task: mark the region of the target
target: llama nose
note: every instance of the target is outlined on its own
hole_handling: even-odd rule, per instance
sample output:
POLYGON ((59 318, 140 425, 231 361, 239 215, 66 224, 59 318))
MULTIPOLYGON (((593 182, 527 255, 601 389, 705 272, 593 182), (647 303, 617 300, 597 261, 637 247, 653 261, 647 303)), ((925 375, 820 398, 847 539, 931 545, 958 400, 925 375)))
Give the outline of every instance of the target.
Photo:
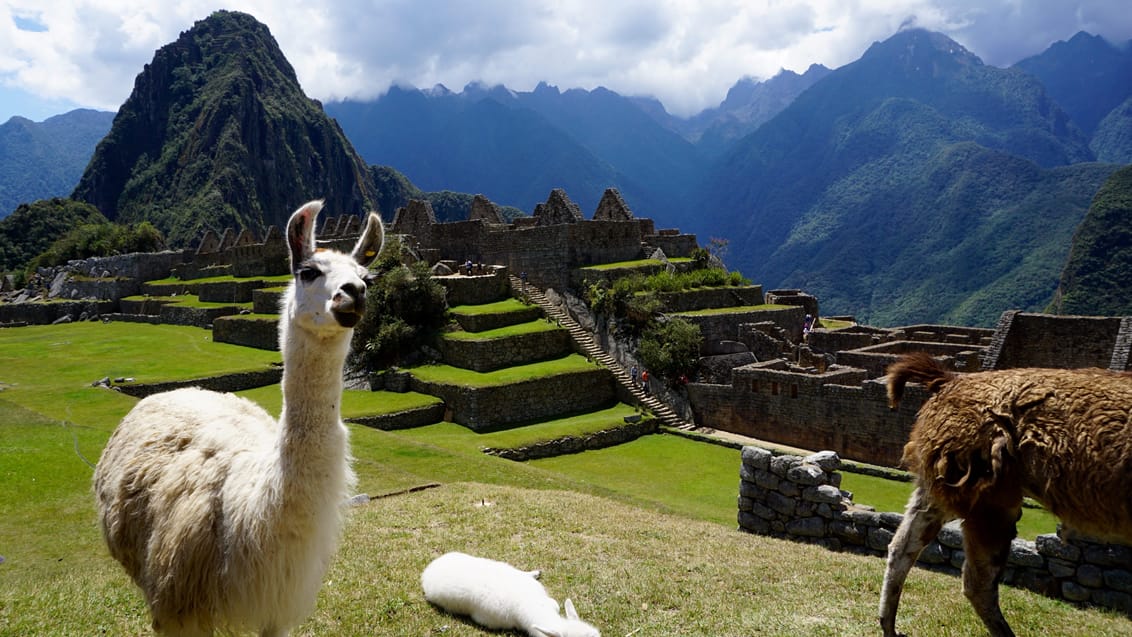
POLYGON ((364 314, 365 308, 365 287, 355 283, 347 283, 340 287, 334 298, 334 309, 339 312, 351 312, 359 315, 364 314))

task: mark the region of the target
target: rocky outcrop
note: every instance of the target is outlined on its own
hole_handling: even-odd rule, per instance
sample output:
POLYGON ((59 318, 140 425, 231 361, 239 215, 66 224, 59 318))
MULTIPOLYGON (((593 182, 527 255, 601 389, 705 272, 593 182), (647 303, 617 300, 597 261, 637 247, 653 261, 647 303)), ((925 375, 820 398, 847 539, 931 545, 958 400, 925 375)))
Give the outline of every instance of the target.
POLYGON ((133 92, 120 109, 110 131, 97 148, 71 198, 96 205, 110 220, 125 222, 151 221, 173 245, 189 245, 205 228, 254 228, 261 237, 268 226, 283 227, 292 210, 305 199, 321 197, 332 214, 360 214, 375 207, 379 196, 367 167, 334 121, 325 114, 318 102, 305 96, 291 67, 266 26, 246 14, 219 10, 158 50, 136 79, 133 92))

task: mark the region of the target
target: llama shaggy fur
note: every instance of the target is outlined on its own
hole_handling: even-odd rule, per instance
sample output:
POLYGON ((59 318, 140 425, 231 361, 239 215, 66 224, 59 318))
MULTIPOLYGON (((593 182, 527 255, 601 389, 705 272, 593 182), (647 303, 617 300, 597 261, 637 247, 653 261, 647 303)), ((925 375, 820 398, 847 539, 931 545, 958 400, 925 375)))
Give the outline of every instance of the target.
POLYGON ((887 567, 880 604, 880 621, 886 637, 894 637, 897 607, 905 578, 918 556, 946 522, 960 517, 963 521, 964 548, 963 591, 992 636, 1014 635, 999 608, 998 587, 1020 515, 1023 495, 1033 497, 1073 529, 1106 541, 1132 543, 1132 375, 1097 369, 1016 369, 956 375, 926 353, 905 356, 887 369, 890 404, 896 405, 908 380, 923 383, 932 394, 920 410, 904 452, 904 462, 917 479, 903 520, 889 546, 887 567))
POLYGON ((352 255, 315 249, 313 230, 321 201, 303 205, 289 220, 287 234, 294 276, 282 301, 279 329, 284 370, 282 414, 277 421, 250 400, 191 387, 151 396, 140 401, 123 420, 106 445, 93 477, 99 516, 108 549, 143 591, 156 632, 173 635, 208 635, 217 630, 228 632, 258 631, 263 636, 284 635, 313 610, 317 594, 340 537, 346 501, 355 483, 348 452, 348 433, 340 419, 343 369, 354 327, 364 312, 366 266, 375 259, 384 238, 380 218, 372 213, 352 255))
POLYGON ((421 576, 421 583, 427 600, 453 614, 470 616, 476 623, 491 629, 522 629, 532 637, 601 637, 598 630, 580 619, 570 599, 565 600, 566 617, 559 616, 559 603, 548 595, 542 584, 538 581, 539 571, 522 571, 506 563, 451 551, 437 558, 426 567, 421 576))

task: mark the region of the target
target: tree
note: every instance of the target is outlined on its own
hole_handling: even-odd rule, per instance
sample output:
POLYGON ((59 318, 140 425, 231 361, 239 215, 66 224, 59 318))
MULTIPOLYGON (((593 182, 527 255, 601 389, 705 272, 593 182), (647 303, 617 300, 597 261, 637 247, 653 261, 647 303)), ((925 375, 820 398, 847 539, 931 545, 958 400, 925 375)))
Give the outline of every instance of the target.
POLYGON ((698 326, 682 318, 670 318, 664 321, 655 321, 645 328, 641 337, 638 352, 641 362, 654 375, 671 379, 693 372, 698 362, 703 337, 698 326))
MULTIPOLYGON (((432 341, 448 320, 445 288, 433 279, 427 263, 418 262, 411 265, 397 265, 380 277, 367 291, 367 313, 355 330, 353 353, 348 361, 352 369, 364 371, 377 371, 406 361, 423 346, 432 341)), ((379 257, 379 263, 385 262, 385 257, 379 257)))

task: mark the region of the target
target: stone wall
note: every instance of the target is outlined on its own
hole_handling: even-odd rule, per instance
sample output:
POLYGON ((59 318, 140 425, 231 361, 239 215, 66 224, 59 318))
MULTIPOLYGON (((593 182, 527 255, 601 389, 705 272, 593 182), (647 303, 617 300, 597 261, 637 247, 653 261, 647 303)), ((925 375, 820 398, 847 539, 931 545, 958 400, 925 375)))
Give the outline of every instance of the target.
POLYGON ((349 422, 387 431, 414 428, 442 422, 445 412, 445 406, 443 402, 394 413, 366 416, 362 416, 346 419, 349 422))
POLYGON ((543 316, 543 310, 537 306, 532 305, 517 311, 476 314, 453 313, 453 317, 464 330, 471 332, 481 332, 526 322, 537 319, 543 316))
POLYGON ((509 270, 505 267, 499 266, 487 266, 488 273, 469 276, 461 274, 434 276, 435 280, 446 288, 446 300, 450 308, 461 305, 474 305, 495 302, 510 296, 509 270))
POLYGON ((985 369, 1002 369, 1024 367, 1082 368, 1087 367, 1111 368, 1115 358, 1119 370, 1127 369, 1127 356, 1121 357, 1117 344, 1126 340, 1121 338, 1125 321, 1120 317, 1070 317, 1007 311, 1002 316, 983 365, 985 369))
POLYGON ((605 448, 629 442, 645 435, 655 433, 659 426, 659 421, 654 418, 639 419, 639 415, 636 421, 624 425, 577 436, 567 436, 517 448, 498 449, 494 448, 484 448, 483 453, 517 461, 525 461, 605 448))
POLYGON ((721 308, 737 306, 747 306, 762 305, 764 301, 761 286, 757 285, 739 287, 733 286, 689 290, 678 292, 660 294, 666 312, 686 312, 704 309, 721 308))
POLYGON ((902 355, 914 352, 924 352, 943 360, 946 365, 957 371, 980 371, 982 362, 981 358, 984 348, 968 344, 957 344, 942 342, 923 342, 899 340, 868 346, 854 350, 837 352, 836 357, 837 364, 865 369, 869 378, 878 378, 886 374, 887 367, 896 361, 902 355))
POLYGON ((64 301, 9 303, 0 304, 0 325, 17 324, 45 325, 63 321, 78 321, 92 319, 102 315, 114 312, 116 304, 110 301, 79 300, 81 301, 64 301))
POLYGON ((560 356, 565 352, 571 351, 572 341, 567 330, 563 329, 550 330, 511 336, 505 339, 472 339, 447 337, 440 340, 440 350, 446 363, 454 366, 479 372, 486 372, 560 356))
MULTIPOLYGON (((479 219, 468 221, 441 223, 411 223, 407 217, 402 226, 415 230, 414 239, 433 259, 463 262, 467 260, 507 266, 511 272, 528 272, 528 281, 542 288, 561 288, 569 286, 571 270, 582 266, 632 260, 643 258, 643 245, 660 245, 669 257, 687 257, 696 246, 695 235, 656 235, 651 219, 621 219, 577 220, 569 214, 559 223, 519 223, 508 225, 491 224, 479 219)), ((399 232, 396 222, 393 232, 399 232)))
MULTIPOLYGON (((748 445, 741 452, 738 522, 740 530, 821 545, 826 548, 883 556, 903 517, 901 513, 877 512, 871 507, 855 504, 850 493, 841 490, 840 457, 829 450, 808 456, 774 455, 771 451, 748 445)), ((1004 579, 1006 583, 1072 602, 1086 602, 1132 615, 1132 547, 1099 543, 1077 536, 1060 526, 1057 534, 1039 535, 1034 542, 1017 538, 1012 544, 1004 579)), ((962 532, 958 523, 950 523, 922 552, 918 561, 925 567, 959 574, 964 558, 962 532)))
POLYGON ((253 293, 257 290, 265 287, 279 285, 275 282, 268 282, 261 279, 252 278, 238 281, 219 281, 199 284, 198 289, 198 297, 201 302, 224 303, 249 303, 253 301, 253 293))
POLYGON ((791 335, 795 335, 794 341, 800 341, 805 313, 804 308, 799 306, 744 311, 703 314, 687 313, 673 313, 677 316, 699 326, 705 342, 728 340, 739 340, 739 325, 745 323, 773 322, 791 335))
POLYGON ((220 392, 235 392, 278 383, 281 381, 283 368, 279 365, 260 370, 234 373, 194 379, 152 383, 114 383, 113 388, 133 397, 141 398, 154 394, 185 387, 198 387, 220 392))
POLYGON ((205 328, 210 328, 218 317, 239 314, 240 308, 235 305, 204 308, 178 304, 168 304, 162 306, 159 315, 162 323, 174 325, 181 325, 205 328))
POLYGON ((129 278, 141 282, 166 278, 170 275, 173 268, 189 259, 190 255, 184 251, 165 251, 154 253, 134 253, 104 257, 95 257, 67 262, 66 269, 78 275, 93 278, 129 278))
POLYGON ((212 332, 214 341, 267 350, 279 350, 278 333, 278 319, 259 316, 232 315, 228 316, 217 317, 213 322, 212 332))
POLYGON ((590 370, 503 385, 482 387, 452 385, 427 381, 413 376, 410 390, 439 397, 447 406, 452 416, 445 418, 478 432, 507 428, 515 425, 601 409, 615 403, 614 381, 608 369, 596 367, 590 370))
POLYGON ((900 465, 903 450, 919 408, 927 396, 922 387, 914 384, 907 386, 903 399, 896 410, 889 410, 883 379, 867 380, 862 369, 832 367, 824 373, 803 374, 785 369, 780 362, 755 363, 734 369, 730 386, 690 382, 686 387, 693 414, 698 425, 805 449, 831 449, 844 457, 876 465, 895 467, 900 465))

